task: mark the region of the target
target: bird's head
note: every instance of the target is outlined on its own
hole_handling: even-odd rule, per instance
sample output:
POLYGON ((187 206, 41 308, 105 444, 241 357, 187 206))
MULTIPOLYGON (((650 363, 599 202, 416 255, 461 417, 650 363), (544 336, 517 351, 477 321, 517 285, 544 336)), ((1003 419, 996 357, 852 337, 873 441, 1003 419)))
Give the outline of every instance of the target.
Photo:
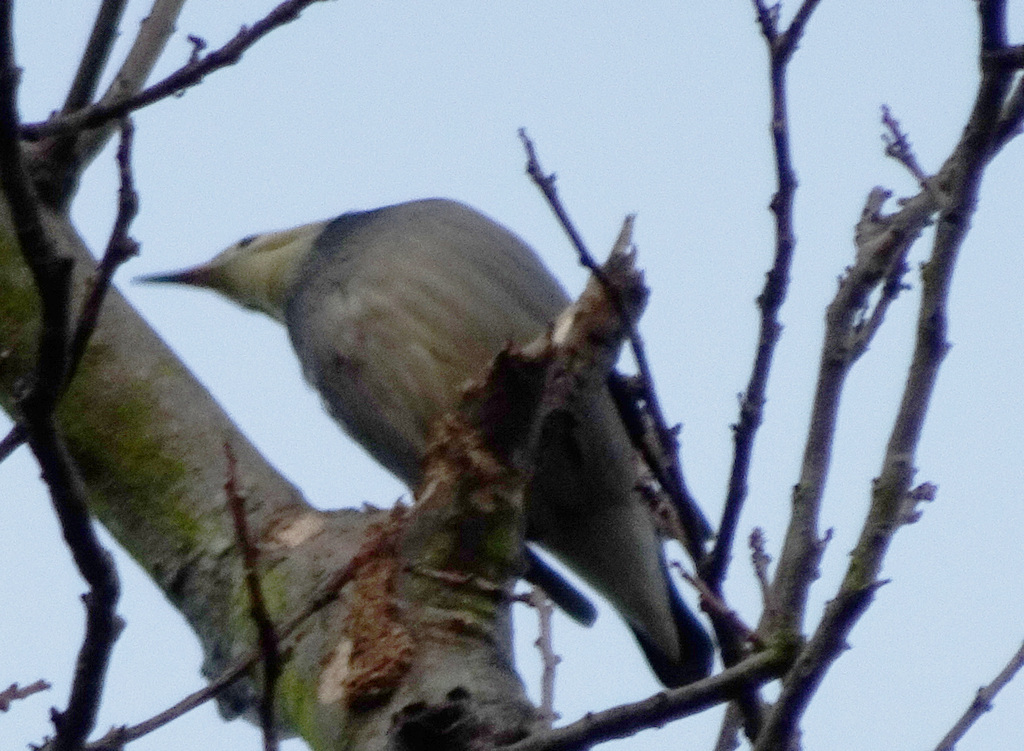
POLYGON ((179 271, 138 277, 135 281, 157 283, 181 283, 215 290, 242 306, 262 312, 283 323, 288 296, 302 263, 308 256, 328 222, 322 221, 282 231, 249 236, 227 248, 206 263, 179 271))

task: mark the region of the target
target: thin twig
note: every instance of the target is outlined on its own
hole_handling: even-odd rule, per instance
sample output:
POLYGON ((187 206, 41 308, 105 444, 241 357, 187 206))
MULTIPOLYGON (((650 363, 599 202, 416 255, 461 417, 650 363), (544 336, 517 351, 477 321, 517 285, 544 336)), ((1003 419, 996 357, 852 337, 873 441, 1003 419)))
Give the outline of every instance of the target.
POLYGON ((42 319, 38 357, 33 382, 19 403, 29 444, 38 462, 65 539, 76 566, 91 589, 83 598, 86 605, 86 626, 66 711, 52 713, 56 732, 52 747, 57 751, 78 750, 94 726, 112 648, 124 625, 115 610, 120 588, 112 558, 96 537, 86 505, 87 492, 55 422, 54 411, 67 378, 69 315, 72 286, 72 261, 61 256, 43 226, 36 197, 27 175, 18 138, 19 124, 16 96, 19 74, 13 55, 11 3, 0 3, 0 182, 8 204, 23 256, 32 274, 41 301, 42 319))
POLYGON ((245 498, 238 484, 236 457, 229 443, 224 446, 227 462, 227 469, 224 487, 228 506, 232 516, 236 538, 242 553, 245 574, 244 578, 249 597, 250 616, 256 627, 263 669, 263 690, 260 698, 259 711, 264 751, 276 751, 278 744, 274 718, 274 700, 277 680, 281 671, 281 659, 279 649, 279 639, 266 605, 260 580, 258 550, 250 536, 246 519, 245 498))
POLYGON ((72 114, 51 119, 43 123, 25 124, 20 132, 27 141, 94 128, 127 115, 154 102, 173 96, 199 83, 210 73, 236 63, 249 48, 274 29, 296 19, 306 7, 321 0, 286 0, 250 26, 245 26, 223 46, 189 62, 162 80, 132 96, 115 102, 87 107, 72 114))
MULTIPOLYGON (((738 420, 733 427, 733 457, 722 515, 714 547, 699 567, 699 573, 716 595, 721 596, 737 534, 740 516, 748 495, 749 474, 757 433, 762 422, 770 373, 782 327, 778 317, 787 295, 796 240, 793 211, 797 182, 791 151, 786 84, 788 63, 817 4, 817 0, 805 0, 787 29, 779 31, 780 5, 767 6, 762 0, 753 0, 758 22, 769 51, 769 74, 772 112, 770 122, 776 172, 776 191, 770 203, 776 226, 774 259, 757 302, 760 315, 758 341, 749 379, 741 396, 738 420)), ((744 640, 730 620, 713 618, 724 663, 728 666, 743 658, 744 640)), ((742 715, 747 736, 754 739, 761 730, 762 703, 757 690, 745 690, 738 698, 736 706, 742 715)), ((736 732, 735 716, 729 713, 720 733, 719 745, 728 745, 728 735, 736 732)))
POLYGON ((772 107, 771 126, 777 185, 770 207, 775 218, 776 232, 773 267, 767 273, 764 286, 757 300, 760 318, 757 348, 747 385, 741 396, 739 417, 733 428, 733 459, 716 544, 701 568, 701 576, 720 594, 734 546, 740 515, 748 494, 748 479, 756 435, 762 422, 767 389, 775 351, 782 329, 778 316, 787 294, 796 240, 794 226, 793 210, 797 181, 791 153, 786 85, 787 66, 796 43, 802 35, 816 3, 805 2, 790 27, 780 34, 778 27, 778 6, 767 7, 761 0, 754 0, 759 23, 770 53, 770 87, 772 107))
POLYGON ((695 714, 728 699, 743 687, 762 684, 773 679, 782 668, 778 657, 767 653, 760 653, 716 675, 681 688, 662 692, 642 701, 588 714, 582 719, 568 725, 548 731, 537 733, 522 741, 503 747, 503 751, 565 751, 591 747, 602 742, 630 736, 642 730, 695 714))
POLYGON ((134 128, 131 120, 125 117, 120 126, 121 138, 116 155, 120 184, 117 216, 103 258, 98 266, 93 283, 84 303, 74 334, 70 352, 69 370, 74 373, 85 351, 88 341, 96 327, 103 301, 109 289, 114 273, 125 262, 138 254, 139 244, 128 235, 130 226, 138 212, 139 200, 134 185, 131 164, 131 151, 133 142, 134 128))
POLYGON ((51 685, 46 681, 41 679, 23 687, 19 687, 17 683, 13 683, 7 688, 0 691, 0 712, 8 712, 13 701, 23 700, 35 694, 50 689, 51 685))
MULTIPOLYGON (((541 167, 533 144, 523 128, 518 133, 527 154, 527 172, 541 191, 576 249, 581 265, 589 269, 609 293, 611 301, 622 319, 638 371, 643 402, 653 424, 658 441, 660 459, 653 459, 647 451, 642 451, 659 482, 672 499, 681 519, 686 536, 682 541, 693 560, 700 561, 704 555, 704 542, 712 533, 710 525, 687 489, 679 461, 677 431, 667 426, 654 385, 653 375, 648 362, 644 344, 634 321, 622 314, 623 306, 614 289, 604 277, 600 266, 586 247, 557 194, 554 174, 546 174, 541 167)), ((610 387, 615 394, 615 380, 610 378, 610 387)))
POLYGON ((909 139, 887 105, 883 105, 881 109, 882 113, 882 122, 888 132, 883 135, 883 141, 886 145, 885 154, 902 164, 913 176, 922 188, 928 188, 928 178, 920 166, 910 144, 909 139))
MULTIPOLYGON (((756 751, 789 747, 802 716, 827 670, 844 650, 848 635, 883 583, 878 576, 895 531, 904 525, 914 472, 914 460, 942 360, 947 352, 947 305, 955 264, 975 210, 983 172, 999 145, 999 124, 1007 96, 1012 91, 1013 71, 984 67, 972 112, 961 139, 933 182, 944 187, 944 194, 938 202, 926 190, 907 203, 897 217, 916 204, 919 211, 930 202, 939 212, 931 256, 922 271, 922 291, 915 344, 901 403, 893 423, 880 473, 873 486, 869 512, 837 596, 828 603, 820 622, 783 683, 782 690, 755 745, 756 751)), ((800 552, 800 542, 790 547, 791 526, 773 587, 773 596, 780 597, 781 619, 798 628, 802 617, 806 594, 818 557, 814 550, 800 552)), ((794 501, 794 525, 810 525, 812 535, 816 526, 821 487, 828 460, 831 438, 812 449, 817 456, 810 462, 811 437, 804 466, 816 466, 818 474, 794 501), (797 508, 804 507, 803 518, 797 519, 797 508)), ((856 263, 841 287, 858 275, 878 275, 880 264, 896 262, 909 238, 897 230, 879 244, 869 243, 859 246, 856 263), (895 257, 886 258, 886 252, 896 250, 895 257)), ((1005 4, 996 0, 979 2, 982 46, 979 55, 1006 44, 1005 4)), ((852 315, 857 306, 838 305, 829 308, 829 328, 852 315)), ((840 380, 827 371, 847 368, 832 355, 833 361, 822 360, 821 383, 840 380)), ((825 422, 834 421, 834 405, 818 417, 825 422)), ((825 399, 838 399, 838 389, 825 399)))
POLYGON ((983 714, 992 709, 993 702, 998 694, 1016 675, 1024 665, 1024 643, 1021 646, 991 683, 979 689, 970 705, 961 717, 937 745, 935 751, 953 751, 956 745, 983 714))
POLYGON ((554 605, 541 588, 533 587, 528 596, 528 603, 536 609, 538 617, 538 636, 534 643, 541 656, 542 665, 541 686, 541 701, 538 710, 540 720, 549 728, 561 717, 554 709, 554 698, 556 671, 557 666, 561 661, 561 657, 555 653, 553 645, 553 619, 554 605))
POLYGON ((701 579, 685 570, 679 562, 673 561, 670 565, 677 570, 680 576, 698 592, 701 598, 701 606, 704 611, 717 620, 726 621, 731 624, 731 630, 756 648, 761 649, 765 646, 756 633, 743 620, 737 611, 733 609, 701 579))
POLYGON ((769 566, 771 562, 771 557, 766 551, 763 530, 755 528, 749 536, 749 545, 751 552, 751 563, 762 594, 763 610, 768 611, 772 609, 770 594, 770 581, 769 566))

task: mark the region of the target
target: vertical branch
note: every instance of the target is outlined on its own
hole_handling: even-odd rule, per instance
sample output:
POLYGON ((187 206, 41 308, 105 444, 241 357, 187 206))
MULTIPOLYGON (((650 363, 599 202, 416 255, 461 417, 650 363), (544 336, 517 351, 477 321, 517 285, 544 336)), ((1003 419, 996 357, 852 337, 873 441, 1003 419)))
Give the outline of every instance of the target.
POLYGON ((540 654, 542 665, 541 688, 541 698, 539 713, 541 721, 548 729, 560 718, 554 707, 554 700, 556 669, 562 658, 554 652, 553 639, 553 623, 554 605, 544 591, 535 587, 527 596, 526 602, 536 609, 538 617, 538 635, 535 644, 540 654))
MULTIPOLYGON (((753 0, 760 28, 768 48, 771 98, 771 132, 775 162, 777 186, 769 207, 775 218, 776 234, 773 266, 766 275, 764 287, 757 299, 760 321, 757 348, 748 383, 741 397, 739 419, 733 427, 733 458, 723 511, 714 547, 700 566, 700 574, 715 595, 720 596, 731 558, 741 512, 748 494, 748 479, 756 435, 762 422, 768 382, 775 351, 782 329, 777 316, 786 298, 795 244, 793 209, 797 180, 791 154, 786 83, 787 65, 819 0, 805 0, 788 28, 780 33, 778 26, 778 6, 767 7, 762 0, 753 0)), ((743 637, 728 620, 712 616, 724 662, 728 667, 743 658, 743 637)), ((754 739, 761 730, 761 702, 756 690, 745 690, 738 695, 736 706, 741 710, 747 736, 754 739)), ((730 712, 720 734, 720 743, 725 744, 738 728, 735 712, 730 712)))
POLYGON ((78 657, 67 710, 52 715, 57 732, 52 745, 56 751, 79 749, 94 726, 110 654, 124 624, 115 611, 120 585, 112 559, 95 535, 86 505, 86 491, 55 422, 54 411, 68 377, 70 304, 73 262, 59 254, 44 228, 36 197, 22 158, 16 97, 19 73, 14 60, 10 2, 0 4, 0 184, 9 205, 22 253, 29 267, 41 299, 42 324, 36 368, 29 389, 19 404, 28 441, 38 462, 64 536, 79 571, 91 588, 84 598, 86 609, 86 630, 78 657))
POLYGON ((541 191, 576 250, 580 261, 608 291, 613 305, 621 317, 638 372, 640 396, 657 446, 650 446, 640 425, 646 421, 628 413, 636 401, 626 395, 621 379, 611 374, 608 385, 632 438, 663 489, 669 496, 681 522, 683 534, 680 539, 693 560, 699 563, 705 556, 705 542, 713 532, 705 516, 687 488, 679 459, 677 432, 668 426, 657 395, 644 344, 634 321, 625 314, 623 303, 617 296, 617 292, 605 277, 603 270, 586 247, 557 194, 554 174, 546 174, 541 167, 533 144, 523 128, 518 133, 527 155, 527 173, 541 191))
POLYGON ((786 84, 788 63, 818 0, 805 2, 788 29, 780 34, 774 12, 758 0, 754 0, 759 23, 769 51, 771 102, 771 130, 778 186, 769 207, 775 217, 776 231, 774 262, 766 277, 764 288, 757 299, 760 316, 758 345, 748 384, 741 398, 739 420, 733 427, 734 454, 723 513, 715 546, 701 572, 702 576, 715 591, 720 593, 730 559, 740 514, 748 492, 748 477, 756 433, 762 422, 766 391, 775 348, 781 332, 778 314, 785 300, 796 239, 793 218, 793 206, 797 183, 791 155, 786 84))
POLYGON ((224 445, 227 462, 227 472, 225 482, 225 492, 229 509, 231 513, 237 541, 242 553, 246 586, 249 596, 250 614, 257 631, 263 670, 263 688, 259 706, 259 714, 264 751, 275 751, 278 747, 274 716, 275 685, 281 672, 280 640, 269 614, 263 594, 259 573, 258 549, 251 537, 246 519, 245 498, 238 485, 236 457, 229 443, 224 445))
POLYGON ((63 107, 64 112, 74 111, 90 103, 95 93, 99 79, 106 65, 116 38, 127 0, 103 0, 95 20, 91 33, 63 107))
MULTIPOLYGON (((112 118, 93 130, 70 129, 58 133, 38 146, 34 154, 33 166, 42 197, 52 206, 65 208, 74 196, 81 172, 102 149, 116 128, 116 121, 124 118, 112 118)), ((150 13, 144 20, 127 57, 101 101, 121 100, 135 94, 144 84, 170 37, 184 0, 154 0, 150 13)), ((99 79, 106 65, 124 9, 125 0, 104 0, 60 116, 72 116, 91 105, 99 79)))
MULTIPOLYGON (((926 190, 905 204, 902 214, 915 205, 938 201, 939 214, 931 256, 922 270, 922 291, 914 349, 900 406, 895 418, 880 473, 873 486, 869 512, 838 594, 827 605, 822 619, 783 682, 781 694, 754 749, 761 751, 789 748, 801 718, 824 675, 844 649, 848 635, 873 598, 884 557, 895 533, 907 517, 907 506, 934 492, 928 485, 913 493, 914 459, 940 366, 949 346, 946 339, 948 298, 958 254, 968 231, 984 170, 999 146, 1001 120, 1015 73, 1001 66, 985 66, 986 55, 1006 44, 1004 2, 980 2, 982 76, 972 113, 957 146, 931 185, 941 186, 937 200, 926 190)), ((772 593, 786 595, 790 590, 805 591, 808 584, 784 584, 784 578, 799 572, 799 557, 793 556, 794 564, 781 565, 772 593)), ((851 273, 871 258, 860 246, 857 263, 851 273)), ((782 622, 798 623, 797 613, 787 613, 782 622)), ((818 450, 824 454, 829 447, 823 444, 818 450)), ((791 597, 790 608, 800 601, 791 597)), ((873 246, 877 254, 885 246, 873 246)))
MULTIPOLYGON (((94 22, 92 30, 61 112, 65 114, 78 110, 91 102, 112 50, 127 0, 103 0, 94 22)), ((45 179, 37 181, 37 189, 45 200, 52 205, 64 206, 71 200, 78 177, 78 167, 76 163, 76 148, 80 133, 61 135, 46 145, 44 158, 41 163, 40 177, 45 175, 45 179)))
POLYGON ((95 723, 104 677, 115 642, 124 624, 115 611, 121 588, 112 558, 96 538, 85 502, 86 490, 56 426, 53 413, 68 374, 68 341, 73 261, 58 254, 45 231, 20 148, 16 99, 18 72, 14 62, 10 2, 0 4, 0 182, 9 205, 18 240, 33 275, 42 302, 43 320, 35 378, 21 406, 29 442, 41 469, 63 534, 81 575, 89 583, 90 591, 85 595, 86 625, 67 710, 53 713, 56 735, 53 741, 54 751, 70 751, 81 747, 95 723))

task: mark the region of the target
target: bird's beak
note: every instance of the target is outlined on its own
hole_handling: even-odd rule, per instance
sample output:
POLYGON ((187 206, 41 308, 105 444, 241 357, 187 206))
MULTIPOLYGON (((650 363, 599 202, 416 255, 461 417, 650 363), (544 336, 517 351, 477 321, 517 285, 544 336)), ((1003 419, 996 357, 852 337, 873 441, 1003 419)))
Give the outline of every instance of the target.
POLYGON ((210 286, 211 276, 209 267, 204 265, 172 272, 160 273, 135 277, 133 281, 137 283, 168 283, 185 284, 193 286, 206 287, 210 286))

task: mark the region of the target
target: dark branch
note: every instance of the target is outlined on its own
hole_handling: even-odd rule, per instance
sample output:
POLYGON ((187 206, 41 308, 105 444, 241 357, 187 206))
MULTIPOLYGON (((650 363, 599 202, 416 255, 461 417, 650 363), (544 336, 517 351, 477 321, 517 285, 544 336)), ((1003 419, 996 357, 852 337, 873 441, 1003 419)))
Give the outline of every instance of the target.
POLYGON ((246 51, 264 36, 278 27, 295 20, 307 6, 323 0, 286 0, 250 27, 244 27, 230 40, 220 48, 191 61, 161 81, 128 98, 111 104, 90 106, 71 114, 59 116, 44 123, 28 124, 22 127, 21 132, 24 138, 31 141, 53 136, 90 129, 124 117, 135 111, 162 99, 175 95, 199 83, 210 73, 236 63, 246 51))
MULTIPOLYGON (((80 364, 97 323, 102 306, 115 272, 125 262, 138 253, 138 243, 128 235, 129 226, 138 212, 138 197, 134 187, 131 166, 131 150, 134 130, 130 118, 121 122, 121 139, 116 156, 120 180, 118 210, 114 226, 102 260, 97 268, 95 280, 85 300, 71 341, 65 379, 62 390, 66 389, 80 364)), ((2 461, 27 439, 26 428, 18 422, 0 442, 0 461, 2 461)))
MULTIPOLYGON (((864 303, 862 287, 873 278, 884 279, 886 266, 904 262, 906 249, 937 209, 938 217, 931 255, 922 270, 922 290, 914 351, 880 472, 872 488, 870 510, 841 586, 783 683, 782 691, 755 746, 758 751, 788 748, 797 730, 798 723, 825 674, 844 649, 849 634, 883 582, 877 579, 894 533, 907 521, 906 508, 920 495, 912 490, 914 460, 940 367, 949 346, 946 338, 948 301, 954 268, 976 207, 982 175, 998 147, 999 126, 1014 71, 984 67, 973 109, 960 141, 932 183, 942 188, 941 196, 925 189, 891 217, 884 217, 879 235, 859 236, 856 263, 843 280, 838 296, 829 309, 826 340, 804 470, 794 501, 794 518, 772 590, 784 621, 788 618, 794 632, 802 621, 807 589, 816 570, 819 543, 813 539, 823 482, 827 469, 839 390, 853 351, 838 340, 830 354, 828 340, 850 328, 842 321, 853 318, 864 303)), ((982 31, 980 57, 1005 40, 1005 13, 1000 2, 979 3, 982 31)))
POLYGON ((722 517, 715 546, 700 572, 715 592, 720 593, 731 558, 741 512, 748 493, 748 477, 757 432, 763 420, 765 398, 774 354, 782 329, 778 316, 787 294, 796 239, 794 230, 793 205, 797 184, 791 153, 786 85, 787 66, 797 41, 802 35, 818 1, 805 1, 790 26, 780 34, 778 27, 778 6, 767 7, 762 0, 755 0, 754 4, 761 30, 769 49, 772 111, 771 128, 777 180, 777 187, 769 207, 775 216, 776 234, 773 266, 766 275, 765 284, 757 300, 760 316, 758 343, 748 383, 741 396, 739 419, 733 428, 733 459, 722 517))
POLYGON ((128 0, 103 0, 97 15, 88 41, 66 99, 62 112, 69 113, 78 110, 87 105, 93 100, 99 80, 105 68, 118 34, 118 28, 128 0))
POLYGON ((1009 683, 1024 666, 1024 643, 1021 646, 991 683, 979 689, 967 710, 936 747, 936 751, 954 751, 957 744, 980 717, 991 709, 994 701, 999 692, 1009 683))
POLYGON ((7 688, 0 691, 0 712, 8 712, 13 701, 23 700, 35 694, 50 689, 51 685, 46 681, 41 679, 23 687, 19 687, 17 683, 13 683, 7 688))
POLYGON ((78 750, 93 728, 112 647, 124 624, 115 612, 120 587, 112 559, 96 537, 86 505, 86 490, 55 423, 54 410, 67 379, 69 315, 73 262, 60 256, 44 228, 34 192, 28 178, 19 144, 16 96, 19 74, 14 61, 10 2, 0 5, 0 183, 7 198, 22 253, 33 276, 42 304, 42 325, 37 366, 31 386, 19 402, 28 441, 39 464, 66 541, 81 575, 91 587, 84 599, 86 606, 86 630, 78 657, 67 710, 53 715, 56 732, 52 747, 57 751, 78 750))
POLYGON ((95 329, 105 296, 109 290, 113 275, 120 266, 138 253, 138 243, 129 236, 129 228, 138 212, 139 202, 134 186, 131 165, 131 153, 134 131, 131 120, 126 118, 121 123, 121 138, 116 155, 120 184, 117 216, 104 255, 97 269, 96 277, 83 306, 74 334, 70 352, 69 372, 73 375, 80 363, 90 337, 95 329))
POLYGON ((643 420, 629 414, 627 404, 636 402, 623 396, 622 383, 612 376, 609 386, 632 437, 664 490, 669 495, 680 518, 685 536, 681 541, 695 562, 699 562, 704 556, 704 542, 712 533, 712 529, 686 486, 679 460, 679 450, 676 431, 667 425, 656 391, 644 344, 634 321, 624 314, 623 304, 586 247, 557 194, 554 174, 546 174, 539 163, 534 146, 523 128, 518 133, 528 157, 527 172, 541 191, 576 249, 581 264, 589 269, 610 294, 611 301, 622 318, 637 367, 640 383, 641 400, 653 426, 658 445, 654 451, 640 435, 643 420))
POLYGON ((228 506, 232 516, 237 541, 242 553, 245 573, 245 582, 249 597, 250 616, 257 629, 259 649, 263 668, 263 691, 260 699, 259 714, 264 751, 275 751, 278 747, 277 735, 275 730, 274 709, 275 686, 281 671, 280 641, 267 608, 260 583, 258 551, 250 535, 246 519, 245 500, 238 486, 235 455, 229 444, 225 444, 225 452, 227 459, 227 472, 224 486, 228 506))
POLYGON ((662 725, 670 721, 695 714, 730 698, 745 687, 761 685, 777 676, 780 670, 779 657, 766 653, 762 653, 707 679, 696 682, 682 688, 662 692, 642 701, 588 714, 583 719, 557 729, 533 735, 521 742, 502 747, 502 751, 565 751, 591 747, 599 743, 633 735, 641 730, 662 725))

